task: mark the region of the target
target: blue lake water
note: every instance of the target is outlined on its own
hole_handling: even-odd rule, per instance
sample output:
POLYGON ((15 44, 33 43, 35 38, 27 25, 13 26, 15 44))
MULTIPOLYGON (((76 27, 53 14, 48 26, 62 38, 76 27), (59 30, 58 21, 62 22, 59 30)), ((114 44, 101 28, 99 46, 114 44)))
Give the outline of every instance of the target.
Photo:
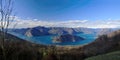
POLYGON ((41 36, 33 37, 29 37, 16 33, 12 32, 11 34, 12 34, 22 39, 24 39, 38 44, 52 45, 83 45, 94 41, 96 37, 96 34, 82 34, 84 33, 77 34, 75 35, 85 38, 85 40, 75 42, 71 42, 59 43, 53 43, 52 40, 53 37, 57 35, 53 35, 41 36))

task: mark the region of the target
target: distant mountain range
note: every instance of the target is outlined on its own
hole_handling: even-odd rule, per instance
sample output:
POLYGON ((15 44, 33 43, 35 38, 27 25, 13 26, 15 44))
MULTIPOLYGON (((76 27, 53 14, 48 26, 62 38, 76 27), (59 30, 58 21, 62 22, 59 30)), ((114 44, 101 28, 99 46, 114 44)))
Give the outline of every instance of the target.
POLYGON ((101 28, 96 29, 88 28, 78 27, 80 28, 73 28, 59 27, 48 27, 40 26, 36 26, 38 27, 29 28, 15 29, 11 31, 14 32, 19 33, 25 35, 29 37, 34 36, 38 36, 51 35, 58 35, 69 34, 73 34, 84 33, 89 34, 94 33, 98 35, 101 35, 110 33, 116 30, 117 30, 119 29, 106 28, 102 29, 104 28, 99 29, 101 28))

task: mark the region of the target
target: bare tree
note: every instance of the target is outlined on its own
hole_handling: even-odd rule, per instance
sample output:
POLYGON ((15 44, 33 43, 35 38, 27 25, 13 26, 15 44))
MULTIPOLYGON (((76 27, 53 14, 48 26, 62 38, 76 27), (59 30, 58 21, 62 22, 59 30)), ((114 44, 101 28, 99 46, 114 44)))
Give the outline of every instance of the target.
POLYGON ((4 60, 6 60, 5 49, 4 45, 6 44, 4 44, 6 39, 7 39, 6 34, 8 32, 8 28, 10 24, 12 21, 12 19, 13 21, 15 16, 11 16, 14 14, 12 14, 13 6, 13 0, 0 0, 0 42, 1 46, 0 44, 3 54, 4 60))

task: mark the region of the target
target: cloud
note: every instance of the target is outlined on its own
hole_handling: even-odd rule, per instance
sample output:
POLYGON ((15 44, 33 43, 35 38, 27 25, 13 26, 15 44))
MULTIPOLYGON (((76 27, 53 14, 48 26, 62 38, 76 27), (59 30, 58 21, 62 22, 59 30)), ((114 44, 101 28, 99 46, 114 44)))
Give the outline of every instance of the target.
POLYGON ((84 20, 74 20, 60 21, 46 21, 35 19, 22 19, 18 17, 16 17, 14 21, 12 23, 9 28, 12 28, 14 26, 17 28, 26 28, 30 27, 28 28, 38 26, 54 27, 80 27, 95 28, 116 28, 120 27, 120 20, 98 20, 94 21, 84 20))
POLYGON ((40 26, 53 27, 75 27, 76 25, 85 23, 89 20, 75 20, 61 21, 55 21, 57 22, 53 21, 46 21, 35 19, 21 19, 17 17, 15 19, 10 26, 11 29, 13 25, 14 26, 16 23, 16 28, 26 28, 31 27, 40 26))
POLYGON ((120 20, 100 20, 102 21, 94 22, 93 22, 95 26, 91 26, 91 28, 120 28, 120 20))
POLYGON ((70 20, 68 21, 64 21, 59 23, 85 23, 89 20, 70 20))

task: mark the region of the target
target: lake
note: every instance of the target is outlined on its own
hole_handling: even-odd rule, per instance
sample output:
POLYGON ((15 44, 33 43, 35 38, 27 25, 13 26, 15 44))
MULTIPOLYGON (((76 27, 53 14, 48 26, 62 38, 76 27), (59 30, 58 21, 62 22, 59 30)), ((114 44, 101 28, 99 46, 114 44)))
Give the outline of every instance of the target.
POLYGON ((76 34, 75 35, 85 38, 85 40, 75 42, 71 42, 57 43, 53 43, 52 40, 53 37, 57 35, 51 35, 43 36, 29 37, 16 33, 12 32, 9 33, 13 35, 14 35, 22 39, 24 39, 38 44, 52 45, 82 45, 87 44, 94 41, 96 38, 96 34, 86 34, 82 33, 76 34))

